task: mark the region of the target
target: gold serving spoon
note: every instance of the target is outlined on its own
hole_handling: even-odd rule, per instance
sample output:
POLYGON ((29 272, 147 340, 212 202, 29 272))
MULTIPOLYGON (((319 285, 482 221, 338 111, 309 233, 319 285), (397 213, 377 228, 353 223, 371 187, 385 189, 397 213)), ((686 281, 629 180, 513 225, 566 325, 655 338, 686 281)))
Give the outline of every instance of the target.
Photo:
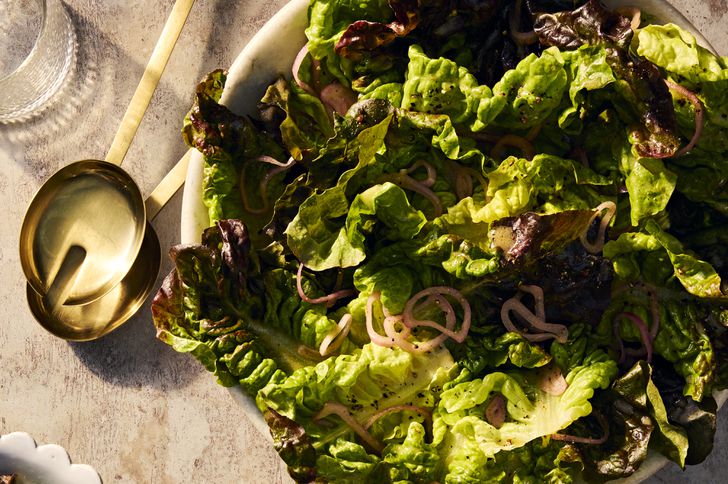
POLYGON ((28 283, 26 292, 31 312, 42 326, 55 335, 68 340, 83 341, 96 339, 118 327, 136 312, 151 292, 159 271, 161 252, 157 235, 149 222, 184 183, 190 151, 182 158, 155 189, 145 202, 136 183, 120 166, 127 152, 195 0, 177 0, 166 23, 105 159, 77 161, 59 170, 41 187, 28 208, 20 233, 20 260, 28 283))

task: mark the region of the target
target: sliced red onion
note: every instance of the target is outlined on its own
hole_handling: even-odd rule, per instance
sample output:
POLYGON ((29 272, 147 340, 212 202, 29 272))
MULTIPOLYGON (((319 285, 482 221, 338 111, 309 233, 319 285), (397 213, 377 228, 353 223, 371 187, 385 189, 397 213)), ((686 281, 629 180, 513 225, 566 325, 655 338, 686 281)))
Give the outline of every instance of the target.
POLYGON ((365 307, 366 327, 368 335, 373 343, 381 346, 390 348, 395 345, 397 339, 394 336, 386 337, 376 332, 373 326, 373 321, 374 317, 373 312, 373 306, 375 301, 380 301, 380 293, 376 291, 369 296, 365 307))
POLYGON ((273 157, 267 155, 258 156, 254 161, 267 163, 275 165, 280 167, 289 168, 295 163, 295 158, 291 157, 285 162, 281 162, 273 157))
POLYGON ((619 332, 619 322, 620 318, 625 317, 631 321, 639 331, 646 354, 646 359, 647 363, 651 363, 653 351, 652 341, 647 326, 642 319, 633 313, 629 312, 623 312, 616 315, 614 319, 615 332, 621 348, 623 348, 623 344, 619 332))
POLYGON ((297 280, 296 278, 297 290, 299 296, 302 300, 310 304, 317 304, 326 303, 328 307, 332 305, 339 299, 355 295, 356 291, 352 289, 340 290, 328 295, 317 298, 309 298, 304 292, 302 286, 302 271, 304 267, 304 263, 299 263, 299 267, 297 273, 297 280))
POLYGON ((429 188, 436 182, 437 177, 437 173, 434 167, 429 163, 425 161, 422 160, 415 162, 412 166, 405 170, 405 174, 411 174, 417 169, 421 167, 425 168, 428 177, 424 180, 418 182, 422 184, 422 185, 429 188))
POLYGON ((384 445, 372 436, 351 414, 347 407, 337 402, 327 402, 323 407, 313 418, 314 421, 319 421, 326 417, 334 414, 339 416, 369 447, 379 453, 383 450, 384 445))
POLYGON ((404 324, 411 329, 418 326, 427 326, 436 329, 460 343, 464 341, 468 334, 471 323, 471 309, 467 300, 460 292, 453 288, 448 286, 435 286, 421 291, 416 294, 406 303, 403 314, 404 316, 404 324), (432 321, 423 321, 417 320, 414 316, 414 308, 420 299, 433 295, 440 297, 445 294, 451 296, 460 304, 463 310, 463 319, 460 329, 455 333, 450 323, 454 321, 452 306, 448 304, 450 311, 443 309, 446 313, 447 323, 448 328, 432 321))
POLYGON ((309 347, 305 345, 298 345, 297 352, 301 357, 315 361, 322 361, 323 359, 320 353, 314 349, 309 347))
POLYGON ((405 189, 413 191, 425 197, 432 203, 434 210, 434 216, 439 217, 443 212, 443 207, 441 201, 437 196, 430 188, 406 174, 400 173, 388 175, 379 178, 377 182, 382 183, 388 181, 393 183, 405 189))
POLYGON ((479 173, 474 169, 467 167, 462 167, 463 171, 472 178, 476 178, 478 181, 483 191, 484 199, 488 200, 487 199, 487 191, 488 183, 484 176, 480 173, 479 173))
POLYGON ((616 203, 609 201, 605 201, 594 209, 594 213, 587 224, 585 229, 580 236, 580 240, 585 249, 592 254, 597 254, 602 250, 606 242, 605 238, 606 234, 606 229, 616 212, 616 203), (594 220, 605 210, 607 211, 602 218, 599 227, 597 237, 594 243, 589 242, 587 238, 587 234, 590 227, 594 220))
POLYGON ((294 80, 299 87, 308 93, 315 96, 316 94, 313 88, 308 84, 302 81, 299 76, 299 70, 302 62, 305 57, 308 53, 308 43, 299 51, 293 63, 292 68, 292 75, 294 80))
POLYGON ((667 80, 664 80, 668 88, 675 91, 685 97, 693 104, 695 111, 695 131, 689 143, 674 155, 676 157, 681 156, 691 151, 699 140, 701 136, 704 124, 704 106, 696 94, 682 86, 667 80))
POLYGON ((486 420, 488 423, 497 429, 500 429, 505 422, 507 411, 505 398, 500 394, 496 394, 491 400, 486 408, 485 414, 486 420))
POLYGON ((538 42, 538 36, 533 30, 526 32, 520 32, 521 4, 521 0, 516 0, 514 7, 509 14, 509 23, 510 35, 515 42, 520 45, 529 45, 538 42))
POLYGON ((543 291, 541 287, 536 285, 519 285, 519 294, 516 294, 520 301, 520 291, 527 292, 533 296, 534 300, 535 315, 539 318, 545 320, 545 306, 544 295, 543 291))
POLYGON ((342 116, 344 116, 352 105, 357 101, 357 95, 350 89, 343 86, 337 82, 333 82, 322 89, 320 94, 320 98, 323 103, 331 107, 337 113, 342 116))
POLYGON ((572 443, 577 443, 593 445, 602 445, 609 439, 609 428, 608 423, 602 414, 595 411, 593 413, 596 417, 603 431, 602 437, 596 439, 556 433, 550 435, 551 439, 558 441, 562 441, 572 443))
POLYGON ((261 214, 267 212, 270 206, 267 194, 267 186, 272 177, 287 170, 296 163, 295 159, 291 156, 285 164, 270 156, 262 155, 254 160, 275 165, 276 167, 267 172, 261 180, 259 184, 259 190, 262 201, 261 207, 257 208, 251 207, 247 192, 245 189, 244 178, 244 170, 241 170, 238 184, 240 193, 243 203, 244 209, 250 213, 255 214, 261 214))
POLYGON ((351 328, 353 318, 351 314, 346 313, 341 318, 336 328, 324 337, 319 348, 319 352, 321 356, 325 357, 329 356, 338 350, 343 343, 351 328))
POLYGON ((568 339, 568 330, 565 325, 547 323, 532 312, 516 297, 506 300, 501 309, 501 318, 504 325, 509 331, 519 333, 527 340, 533 342, 538 342, 547 340, 553 338, 561 343, 565 343, 568 339), (515 326, 510 318, 510 312, 514 312, 520 316, 532 327, 540 331, 540 333, 529 333, 519 329, 515 326))
POLYGON ((568 387, 568 385, 559 367, 555 365, 551 365, 551 366, 543 368, 539 373, 538 386, 541 390, 552 396, 559 396, 563 394, 568 387))
POLYGON ((423 407, 412 405, 397 405, 382 410, 371 416, 364 425, 364 428, 368 430, 374 423, 383 417, 392 413, 407 411, 417 413, 424 417, 427 423, 431 423, 432 419, 431 411, 423 407))
POLYGON ((402 315, 386 317, 383 323, 383 327, 387 336, 394 346, 398 347, 405 351, 412 353, 422 353, 430 351, 438 347, 447 340, 448 336, 443 333, 434 338, 426 341, 420 341, 413 343, 407 339, 411 334, 410 329, 402 323, 402 315), (394 326, 398 323, 402 324, 401 330, 398 331, 394 326))
POLYGON ((619 14, 625 17, 630 19, 630 26, 633 31, 638 30, 641 23, 641 11, 637 7, 629 6, 623 6, 615 9, 614 11, 619 14))
POLYGON ((502 152, 505 146, 510 146, 515 147, 521 150, 527 160, 531 160, 536 155, 532 143, 523 137, 511 134, 508 134, 501 137, 491 151, 491 157, 495 159, 501 159, 502 152))
POLYGON ((409 328, 414 328, 420 326, 428 326, 437 329, 451 337, 456 333, 452 331, 456 323, 456 315, 454 309, 448 300, 443 296, 438 293, 433 293, 426 298, 422 303, 415 304, 409 312, 406 307, 403 313, 403 324, 409 328), (414 314, 434 303, 445 313, 445 317, 446 323, 444 328, 448 331, 441 330, 442 326, 429 320, 419 320, 414 317, 414 314))
POLYGON ((368 298, 365 310, 367 332, 372 342, 381 346, 389 347, 397 346, 403 350, 413 353, 422 353, 431 351, 439 347, 450 337, 460 342, 464 341, 470 326, 471 310, 468 302, 456 289, 447 287, 434 287, 422 291, 411 298, 406 305, 405 310, 401 315, 392 315, 382 306, 385 318, 382 324, 386 337, 378 333, 374 328, 373 303, 380 300, 380 295, 377 291, 368 298), (416 304, 422 297, 428 297, 427 303, 434 301, 441 306, 446 314, 446 327, 431 321, 418 321, 412 315, 414 306, 418 308, 425 304, 416 304), (413 334, 411 330, 419 326, 427 326, 438 330, 442 333, 430 340, 411 342, 408 338, 413 334), (458 299, 463 307, 464 317, 460 330, 456 332, 452 331, 456 322, 456 316, 451 304, 441 295, 446 293, 458 299), (398 330, 397 324, 401 325, 398 330))
POLYGON ((402 319, 403 319, 402 315, 389 315, 391 316, 386 316, 382 324, 385 334, 391 338, 399 338, 404 339, 408 338, 411 334, 411 330, 403 323, 402 319), (395 326, 398 324, 400 325, 399 329, 395 326))

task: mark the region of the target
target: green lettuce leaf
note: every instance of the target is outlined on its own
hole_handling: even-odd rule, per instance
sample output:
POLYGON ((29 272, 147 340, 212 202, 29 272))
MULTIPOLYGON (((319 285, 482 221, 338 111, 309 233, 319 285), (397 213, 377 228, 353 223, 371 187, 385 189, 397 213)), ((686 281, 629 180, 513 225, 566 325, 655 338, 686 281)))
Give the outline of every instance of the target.
MULTIPOLYGON (((671 290, 662 289, 657 291, 656 301, 658 310, 659 328, 653 343, 654 353, 669 361, 677 372, 683 379, 683 393, 700 402, 705 397, 710 395, 716 375, 716 358, 712 342, 703 324, 709 308, 698 301, 681 299, 671 290)), ((602 341, 609 341, 613 339, 615 319, 618 315, 626 311, 637 316, 650 327, 655 324, 649 298, 641 288, 623 291, 611 301, 610 305, 604 313, 598 329, 602 341)), ((638 329, 626 318, 620 318, 619 332, 623 341, 640 344, 641 338, 638 329)))
POLYGON ((722 282, 720 277, 712 266, 708 263, 699 259, 684 249, 682 245, 677 239, 666 232, 654 221, 649 221, 646 226, 647 230, 667 252, 669 258, 674 268, 675 275, 688 292, 698 297, 711 298, 726 298, 721 289, 722 282))
POLYGON ((537 438, 558 432, 580 418, 590 414, 592 410, 589 400, 598 388, 606 388, 617 373, 616 363, 604 357, 598 357, 586 365, 574 369, 565 377, 569 387, 561 396, 553 396, 537 388, 535 381, 536 373, 491 373, 483 378, 461 383, 443 392, 435 416, 435 442, 442 442, 441 452, 445 455, 445 464, 448 473, 468 472, 476 475, 485 471, 484 466, 486 461, 501 452, 518 448, 537 438), (484 420, 485 410, 492 396, 499 393, 507 400, 507 420, 500 428, 496 428, 484 420))
POLYGON ((323 103, 316 97, 304 91, 294 83, 291 83, 280 77, 277 82, 269 86, 261 101, 263 105, 260 109, 265 109, 265 105, 277 108, 285 112, 285 117, 279 126, 282 139, 289 153, 298 161, 308 158, 316 157, 319 151, 334 134, 334 130, 323 103))
POLYGON ((505 106, 505 97, 494 95, 490 88, 484 85, 479 85, 475 77, 464 68, 445 58, 431 59, 425 55, 421 47, 413 44, 409 50, 409 63, 401 103, 401 108, 424 113, 447 115, 454 124, 470 125, 474 131, 480 130, 492 121, 505 106))
MULTIPOLYGON (((364 422, 380 410, 400 405, 415 405, 427 408, 433 407, 445 382, 449 381, 456 366, 447 350, 440 350, 420 355, 411 354, 396 348, 384 348, 370 343, 350 354, 330 358, 314 366, 303 367, 295 371, 287 378, 273 382, 258 392, 257 402, 260 409, 271 408, 281 415, 293 420, 303 427, 317 453, 318 476, 328 481, 365 482, 381 471, 380 458, 370 454, 360 445, 354 442, 352 430, 336 416, 327 417, 325 422, 312 419, 325 403, 334 402, 345 405, 357 422, 364 422)), ((398 468, 414 475, 429 475, 434 467, 434 456, 422 439, 423 430, 421 425, 400 414, 390 414, 379 420, 371 429, 372 434, 386 443, 382 458, 386 463, 407 461, 407 465, 398 468), (397 454, 398 449, 412 449, 407 456, 397 454), (421 455, 418 450, 425 450, 429 455, 421 455)))
POLYGON ((661 160, 653 158, 640 158, 633 163, 626 179, 626 186, 629 193, 630 205, 630 213, 632 225, 637 226, 645 219, 658 214, 665 209, 676 186, 678 177, 666 167, 661 160))
POLYGON ((529 128, 541 123, 559 106, 567 88, 567 76, 564 66, 564 59, 557 48, 548 48, 539 56, 532 54, 521 61, 516 68, 505 73, 503 77, 493 88, 493 95, 497 98, 504 98, 506 102, 505 107, 495 119, 494 124, 502 127, 518 129, 529 128))
POLYGON ((332 189, 325 191, 322 196, 313 196, 304 202, 298 214, 286 230, 288 245, 299 260, 311 269, 320 271, 336 267, 355 267, 366 258, 364 231, 371 232, 379 223, 385 228, 377 232, 391 240, 410 239, 418 233, 426 222, 424 215, 411 206, 404 191, 393 183, 385 183, 372 187, 357 195, 350 205, 343 195, 342 190, 332 189), (345 225, 337 229, 330 221, 347 213, 345 225))
MULTIPOLYGON (((567 210, 592 208, 602 202, 604 197, 596 195, 589 186, 609 185, 609 180, 584 167, 575 161, 545 154, 540 154, 529 160, 512 157, 506 159, 494 170, 487 174, 489 182, 486 196, 491 200, 476 210, 471 217, 474 222, 490 222, 506 217, 517 216, 529 210, 547 214, 567 210)), ((467 200, 460 203, 472 203, 467 200)))

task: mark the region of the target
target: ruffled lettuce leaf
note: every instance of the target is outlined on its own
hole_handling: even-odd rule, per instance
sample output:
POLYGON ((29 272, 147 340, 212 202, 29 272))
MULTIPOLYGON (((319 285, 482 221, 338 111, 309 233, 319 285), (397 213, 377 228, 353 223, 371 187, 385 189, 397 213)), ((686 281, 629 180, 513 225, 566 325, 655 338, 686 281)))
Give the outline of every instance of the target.
MULTIPOLYGON (((591 187, 610 184, 609 180, 597 174, 575 161, 546 154, 538 154, 531 161, 513 157, 507 158, 494 170, 487 174, 488 182, 487 196, 490 201, 474 210, 471 217, 474 222, 491 222, 506 217, 517 216, 529 210, 547 214, 566 210, 587 209, 597 206, 604 198, 593 191, 591 187)), ((465 199, 460 203, 473 204, 471 200, 465 199)))
POLYGON ((398 37, 403 37, 409 34, 419 24, 418 4, 417 0, 389 0, 388 3, 394 15, 394 21, 388 23, 359 20, 348 26, 335 45, 335 52, 342 57, 359 60, 366 54, 390 43, 398 37))
POLYGON ((293 220, 286 230, 288 245, 299 260, 310 268, 318 271, 338 267, 354 267, 361 263, 366 257, 364 232, 371 232, 377 224, 383 227, 378 233, 390 240, 412 239, 427 221, 422 213, 411 206, 404 191, 390 182, 372 187, 357 195, 350 205, 341 190, 333 189, 328 190, 321 196, 313 196, 304 202, 298 214, 293 220), (330 221, 345 214, 347 219, 340 228, 330 221))
POLYGON ((454 350, 459 365, 467 370, 475 377, 481 376, 497 368, 507 364, 522 368, 538 368, 547 365, 552 359, 545 349, 538 345, 529 342, 522 336, 516 333, 510 332, 503 333, 498 336, 490 336, 485 330, 471 329, 471 336, 467 338, 464 344, 454 350))
MULTIPOLYGON (((728 89, 728 62, 725 57, 719 57, 699 45, 693 35, 673 24, 649 25, 639 31, 634 41, 637 53, 664 70, 676 82, 695 92, 705 107, 705 124, 703 128, 703 134, 697 144, 699 150, 714 152, 725 152, 728 145, 728 107, 726 93, 728 89)), ((681 133, 686 139, 690 139, 694 130, 694 109, 692 105, 683 101, 678 96, 676 104, 676 113, 681 133)))
POLYGON ((623 233, 616 241, 609 241, 604 247, 604 256, 613 261, 615 272, 622 277, 629 280, 640 278, 665 286, 673 275, 688 292, 698 297, 721 299, 726 297, 722 291, 722 279, 711 264, 698 258, 690 251, 684 248, 680 241, 665 231, 651 219, 646 225, 647 234, 639 232, 623 233))
POLYGON ((669 422, 667 410, 657 387, 652 379, 652 368, 643 360, 634 365, 631 369, 614 382, 612 389, 629 403, 634 406, 647 411, 655 425, 655 430, 653 437, 655 446, 666 456, 684 469, 688 452, 688 437, 684 429, 669 422))
POLYGON ((409 63, 403 90, 401 105, 403 109, 425 113, 447 115, 452 123, 470 125, 474 131, 481 129, 492 121, 505 106, 506 100, 504 96, 495 96, 488 86, 480 85, 473 75, 465 68, 446 58, 431 59, 425 54, 420 46, 414 45, 409 48, 409 63))
MULTIPOLYGON (((578 445, 578 451, 584 463, 583 477, 588 482, 602 482, 620 478, 627 478, 636 472, 648 456, 649 445, 655 428, 655 424, 644 406, 633 405, 615 391, 609 390, 595 397, 593 402, 595 411, 601 412, 608 425, 608 437, 606 443, 599 445, 578 445)), ((570 427, 569 432, 589 437, 602 434, 606 430, 594 423, 590 425, 595 419, 583 419, 570 427)))
MULTIPOLYGON (((357 422, 364 422, 380 410, 399 405, 415 405, 427 408, 433 408, 444 383, 450 380, 455 367, 450 354, 444 349, 421 355, 415 355, 396 348, 385 348, 370 343, 350 354, 328 359, 316 365, 298 369, 285 379, 273 382, 259 391, 257 397, 258 406, 264 411, 269 408, 302 426, 315 449, 318 477, 325 480, 340 482, 369 482, 382 471, 381 459, 356 442, 352 430, 336 416, 327 417, 324 421, 316 421, 312 418, 326 403, 333 402, 345 405, 357 422)), ((423 429, 419 416, 413 420, 399 413, 386 415, 372 427, 371 433, 385 443, 382 459, 388 469, 390 463, 408 462, 403 466, 398 466, 396 472, 406 472, 411 475, 430 475, 434 466, 434 454, 422 439, 423 429), (409 449, 409 454, 398 454, 398 450, 409 449), (420 422, 418 427, 412 422, 420 422)))
POLYGON ((275 83, 269 86, 264 96, 261 100, 261 110, 276 108, 284 112, 285 117, 278 126, 282 140, 291 156, 298 161, 316 157, 319 151, 334 134, 334 130, 323 103, 316 97, 302 90, 297 84, 289 82, 283 78, 279 78, 275 83))
POLYGON ((558 432, 580 418, 590 414, 593 408, 589 402, 596 389, 606 388, 617 373, 616 363, 601 355, 593 358, 587 365, 575 368, 565 377, 569 387, 561 396, 550 395, 538 388, 535 383, 536 373, 491 373, 483 378, 461 383, 443 392, 435 414, 434 427, 435 442, 441 442, 447 473, 453 473, 453 478, 446 478, 446 482, 456 481, 456 476, 465 473, 471 481, 483 477, 487 460, 501 452, 518 448, 537 438, 558 432), (485 409, 493 395, 500 393, 507 401, 507 421, 498 429, 484 420, 485 409))
POLYGON ((388 23, 393 19, 393 13, 387 0, 343 0, 317 0, 310 3, 308 11, 309 24, 305 31, 308 41, 308 50, 314 58, 323 61, 328 71, 338 79, 343 85, 349 85, 352 69, 352 62, 336 54, 336 45, 345 31, 355 22, 363 20, 371 22, 388 23))
POLYGON ((496 98, 502 98, 506 100, 505 108, 495 119, 494 123, 499 126, 507 128, 529 128, 541 123, 559 106, 567 88, 567 74, 564 68, 564 59, 557 48, 547 49, 539 56, 532 54, 519 62, 515 69, 507 71, 502 78, 493 88, 493 93, 496 98))
MULTIPOLYGON (((653 343, 653 352, 672 364, 676 372, 683 377, 683 393, 699 402, 710 395, 716 375, 715 352, 710 338, 703 324, 708 308, 698 301, 680 300, 671 290, 658 291, 657 301, 659 328, 653 343)), ((603 341, 611 341, 614 337, 615 318, 624 311, 634 314, 649 326, 654 324, 649 298, 642 289, 624 291, 613 299, 603 316, 598 330, 603 341)), ((618 327, 621 338, 628 344, 633 343, 640 344, 641 339, 637 328, 626 318, 620 318, 618 327)))
POLYGON ((689 465, 699 464, 704 461, 713 449, 716 430, 716 420, 717 404, 713 396, 705 396, 702 401, 698 402, 688 396, 683 395, 683 380, 666 361, 656 358, 652 365, 652 378, 659 391, 665 406, 669 422, 679 426, 685 430, 688 440, 688 448, 685 463, 689 465))

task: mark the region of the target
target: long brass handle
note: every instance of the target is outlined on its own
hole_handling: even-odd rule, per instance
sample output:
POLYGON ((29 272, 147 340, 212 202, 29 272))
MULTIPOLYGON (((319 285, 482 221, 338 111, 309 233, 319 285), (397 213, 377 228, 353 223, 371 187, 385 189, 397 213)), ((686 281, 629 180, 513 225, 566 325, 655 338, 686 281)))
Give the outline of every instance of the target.
POLYGON ((147 198, 145 202, 146 210, 146 216, 148 221, 153 220, 159 212, 179 189, 184 184, 191 155, 193 149, 189 149, 162 180, 147 198))
POLYGON ((195 0, 177 0, 173 7, 169 17, 166 22, 161 35, 152 53, 138 86, 126 111, 105 159, 109 163, 121 165, 134 137, 153 95, 195 0))

